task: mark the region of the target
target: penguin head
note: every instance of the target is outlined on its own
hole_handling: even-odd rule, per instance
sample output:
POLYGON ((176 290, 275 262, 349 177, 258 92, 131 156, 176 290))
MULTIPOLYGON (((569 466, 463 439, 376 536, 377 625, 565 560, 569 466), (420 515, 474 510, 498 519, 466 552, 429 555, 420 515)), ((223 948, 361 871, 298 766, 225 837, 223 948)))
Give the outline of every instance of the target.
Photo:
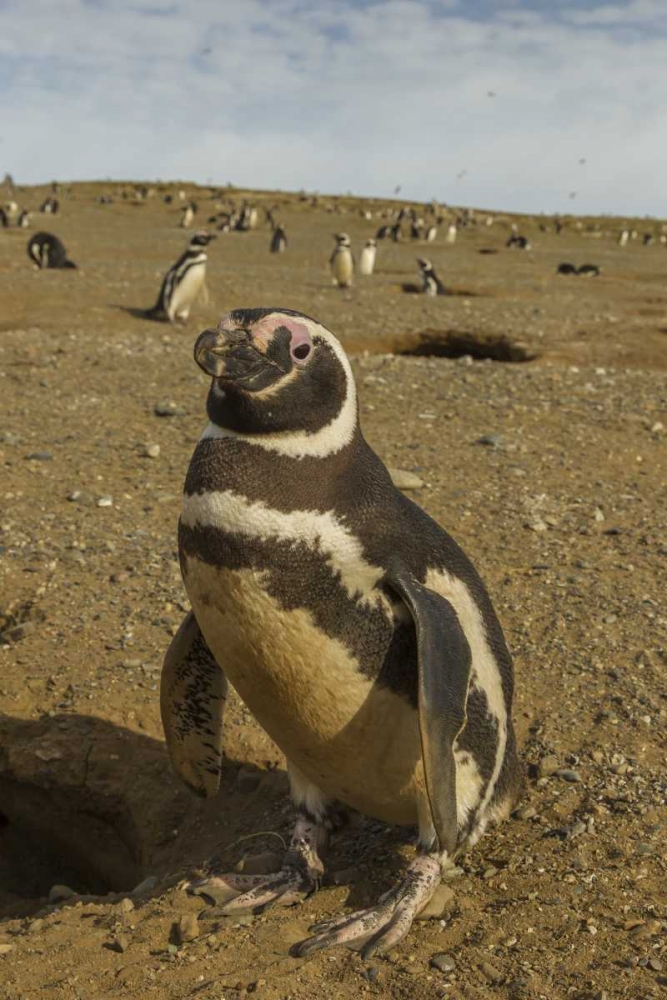
POLYGON ((351 243, 350 236, 346 233, 337 233, 334 237, 338 246, 345 247, 350 247, 351 243))
POLYGON ((349 362, 341 345, 327 329, 310 317, 290 309, 274 308, 236 309, 223 316, 217 328, 204 330, 197 339, 194 350, 195 362, 213 379, 207 402, 208 415, 214 425, 237 433, 307 437, 317 434, 339 419, 344 410, 347 439, 351 440, 357 421, 355 385, 349 362))
POLYGON ((216 238, 215 234, 210 234, 206 229, 196 230, 190 241, 190 246, 198 247, 203 246, 207 246, 210 242, 216 238))
POLYGON ((371 238, 366 240, 366 244, 364 244, 368 247, 376 247, 377 243, 376 239, 371 238))
POLYGON ((433 267, 431 263, 428 259, 419 257, 417 260, 418 265, 423 272, 425 272, 433 270, 433 267))

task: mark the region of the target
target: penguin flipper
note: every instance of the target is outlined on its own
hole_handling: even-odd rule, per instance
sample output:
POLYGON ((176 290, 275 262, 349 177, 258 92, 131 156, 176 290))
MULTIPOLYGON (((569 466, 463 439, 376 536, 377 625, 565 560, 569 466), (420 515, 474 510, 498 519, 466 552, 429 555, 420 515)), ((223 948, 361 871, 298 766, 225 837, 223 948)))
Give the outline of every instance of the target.
POLYGON ((403 599, 413 618, 417 637, 418 657, 418 710, 424 774, 432 821, 441 851, 446 851, 450 857, 455 853, 457 842, 457 806, 454 744, 466 721, 466 706, 472 657, 469 644, 454 608, 448 600, 417 581, 406 570, 400 569, 388 576, 387 583, 403 599))
POLYGON ((178 775, 193 792, 202 797, 212 797, 218 790, 221 770, 223 717, 228 684, 222 670, 213 656, 200 630, 194 615, 190 612, 185 617, 166 653, 162 669, 160 699, 162 720, 171 762, 178 775))

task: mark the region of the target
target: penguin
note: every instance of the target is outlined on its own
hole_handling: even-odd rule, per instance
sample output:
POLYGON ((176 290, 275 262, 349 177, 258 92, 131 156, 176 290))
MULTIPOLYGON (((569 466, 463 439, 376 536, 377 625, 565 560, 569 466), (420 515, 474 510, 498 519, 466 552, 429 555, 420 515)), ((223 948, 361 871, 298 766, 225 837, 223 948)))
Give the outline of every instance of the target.
POLYGON ((44 232, 38 232, 31 237, 27 245, 28 255, 38 268, 42 269, 51 268, 61 268, 74 269, 78 266, 68 258, 66 250, 63 244, 55 235, 44 232))
POLYGON ((418 241, 422 239, 423 234, 422 223, 422 219, 417 219, 412 221, 410 225, 410 238, 414 241, 418 241))
POLYGON ((376 241, 382 240, 391 236, 391 232, 392 228, 390 225, 381 225, 378 229, 375 237, 376 241))
POLYGON ((270 253, 280 253, 284 252, 287 246, 287 240, 284 226, 280 225, 275 226, 270 243, 270 253))
POLYGON ((434 242, 437 236, 437 226, 433 224, 428 226, 425 235, 425 241, 431 243, 429 242, 434 242))
POLYGON ((521 790, 521 774, 511 716, 513 681, 512 659, 489 596, 475 568, 450 535, 394 486, 386 468, 361 435, 353 370, 337 338, 316 320, 287 308, 236 309, 198 337, 194 351, 196 363, 212 379, 207 400, 209 424, 196 447, 186 476, 178 535, 180 566, 191 607, 165 655, 161 678, 161 714, 172 765, 191 790, 206 798, 216 794, 221 777, 224 702, 230 683, 263 728, 285 754, 297 821, 280 871, 266 877, 223 872, 214 862, 188 884, 188 891, 213 903, 211 917, 262 911, 269 903, 297 903, 320 886, 327 840, 351 808, 389 824, 418 826, 418 850, 402 878, 371 907, 323 922, 292 953, 305 957, 330 946, 362 947, 362 958, 390 950, 403 938, 440 883, 442 873, 494 823, 508 817, 521 790))
POLYGON ((403 234, 402 232, 401 219, 391 226, 390 231, 390 237, 393 242, 401 242, 403 234))
POLYGON ((57 198, 53 197, 48 197, 42 204, 40 207, 40 212, 47 214, 57 214, 59 211, 59 202, 57 198))
POLYGON ((336 242, 336 246, 330 258, 330 265, 333 285, 334 284, 341 288, 347 288, 352 285, 354 276, 354 258, 351 251, 350 244, 350 237, 345 233, 340 233, 334 236, 336 242))
POLYGON ((579 266, 576 273, 581 276, 599 276, 601 272, 600 266, 593 264, 587 263, 579 266))
POLYGON ((0 207, 0 227, 5 228, 9 228, 9 218, 7 213, 4 208, 0 207))
POLYGON ((450 245, 456 243, 457 233, 457 225, 453 222, 449 224, 445 238, 445 242, 450 245))
POLYGON ((420 269, 423 283, 422 292, 427 295, 433 297, 447 294, 446 290, 436 273, 432 264, 427 258, 416 258, 420 269))
POLYGON ((621 232, 618 241, 618 245, 622 247, 626 246, 630 237, 630 232, 626 229, 621 232))
POLYGON ((557 274, 564 275, 576 275, 578 271, 577 267, 573 264, 569 262, 564 262, 559 264, 557 268, 557 274))
POLYGON ((369 276, 373 274, 377 248, 377 244, 376 239, 367 239, 364 247, 361 253, 359 263, 359 273, 363 276, 369 276))
POLYGON ((513 232, 506 242, 506 247, 510 248, 527 250, 531 250, 531 244, 528 238, 513 232))
POLYGON ((190 311, 200 292, 205 291, 205 279, 207 260, 206 246, 216 237, 202 229, 194 233, 186 250, 169 270, 164 277, 157 301, 154 307, 141 314, 146 318, 164 321, 185 323, 189 317, 190 311))
POLYGON ((27 210, 22 210, 18 217, 17 223, 18 227, 23 228, 29 228, 31 224, 31 213, 27 210))
POLYGON ((181 228, 189 228, 193 221, 195 212, 191 203, 182 208, 181 213, 181 219, 179 224, 181 228))
POLYGON ((654 236, 649 233, 645 233, 642 239, 643 246, 649 246, 653 244, 654 240, 654 236))

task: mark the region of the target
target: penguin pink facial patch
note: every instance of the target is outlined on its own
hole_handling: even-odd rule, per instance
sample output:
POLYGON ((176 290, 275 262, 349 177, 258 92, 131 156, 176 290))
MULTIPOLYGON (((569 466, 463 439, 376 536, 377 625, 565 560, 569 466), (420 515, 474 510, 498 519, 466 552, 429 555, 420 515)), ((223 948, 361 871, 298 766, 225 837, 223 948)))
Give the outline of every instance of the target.
POLYGON ((312 346, 311 336, 306 326, 294 318, 281 314, 274 314, 260 321, 252 328, 253 341, 258 350, 265 352, 277 329, 282 328, 289 330, 291 335, 290 350, 292 356, 296 361, 305 360, 309 353, 312 346))

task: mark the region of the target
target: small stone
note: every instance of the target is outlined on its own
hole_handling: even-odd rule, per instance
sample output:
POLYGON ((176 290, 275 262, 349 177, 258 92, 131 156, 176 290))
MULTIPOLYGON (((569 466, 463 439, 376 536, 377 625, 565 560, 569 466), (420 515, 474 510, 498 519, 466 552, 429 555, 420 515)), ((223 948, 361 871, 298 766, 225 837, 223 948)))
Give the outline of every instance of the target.
POLYGON ((257 874, 261 875, 274 873, 280 871, 282 866, 282 855, 272 852, 264 852, 259 854, 241 859, 235 867, 235 871, 245 874, 257 874))
POLYGON ((123 913, 127 913, 132 912, 135 908, 134 902, 130 898, 126 897, 121 900, 119 904, 119 908, 123 913))
POLYGON ((106 495, 99 498, 96 503, 97 507, 109 507, 113 506, 113 496, 106 495))
POLYGON ((13 944, 6 943, 2 943, 0 946, 0 955, 6 955, 13 951, 15 947, 13 944))
POLYGON ((129 948, 129 940, 127 936, 123 934, 117 934, 111 941, 108 946, 110 950, 120 953, 124 953, 129 948))
POLYGON ((453 905, 455 897, 454 891, 448 885, 440 884, 429 901, 417 916, 417 920, 437 919, 442 917, 444 913, 450 911, 453 905))
POLYGON ((37 933, 41 932, 44 926, 44 922, 42 918, 36 918, 28 923, 26 928, 26 932, 30 934, 37 933))
POLYGON ((435 968, 442 972, 446 973, 454 971, 456 967, 456 963, 453 957, 446 953, 435 953, 430 960, 430 966, 435 968))
POLYGON ((189 913, 183 915, 179 920, 177 926, 177 935, 178 941, 182 944, 194 940, 199 936, 200 930, 198 920, 195 914, 189 913))
POLYGON ((406 470, 390 468, 388 470, 394 484, 398 489, 406 491, 422 489, 425 485, 424 481, 418 476, 406 470))
POLYGON ((648 966, 653 970, 658 972, 662 971, 664 967, 663 963, 660 958, 655 957, 651 957, 648 962, 648 966))
POLYGON ((526 526, 528 529, 538 533, 545 532, 548 526, 542 518, 536 518, 531 521, 526 523, 526 526))
POLYGON ((570 769, 558 769, 555 773, 555 775, 570 783, 578 783, 582 780, 578 771, 570 769))
POLYGON ((515 817, 520 820, 528 820, 533 818, 537 815, 537 811, 534 806, 530 805, 526 805, 521 807, 514 812, 515 817))
POLYGON ((482 879, 488 880, 492 878, 498 874, 498 869, 492 866, 490 866, 482 872, 482 879))
POLYGON ((4 633, 4 637, 8 639, 12 642, 18 642, 36 631, 36 627, 35 623, 27 621, 14 626, 8 629, 4 633))
POLYGON ((48 896, 48 903, 53 904, 67 900, 76 895, 75 891, 65 885, 56 884, 51 887, 48 896))
POLYGON ((481 972, 489 982, 500 983, 504 978, 504 974, 489 962, 482 962, 479 968, 481 972))
POLYGON ((150 458, 155 458, 159 457, 161 449, 159 444, 153 443, 146 445, 144 449, 144 456, 150 458))
POLYGON ((46 451, 35 451, 37 452, 32 452, 26 455, 26 460, 43 461, 49 461, 53 460, 53 453, 46 451))
POLYGON ((68 494, 67 498, 70 502, 74 502, 82 506, 90 506, 94 503, 92 496, 84 491, 74 490, 68 494))
POLYGON ((168 417, 182 415, 183 411, 175 401, 161 401, 154 405, 154 415, 161 417, 168 417))
POLYGON ((604 624, 613 624, 617 621, 618 617, 615 613, 609 613, 603 619, 604 624))
POLYGON ((552 755, 545 755, 540 761, 538 765, 538 773, 540 777, 549 777, 558 771, 559 767, 559 762, 556 756, 552 755))
POLYGON ((497 449, 502 445, 502 436, 497 433, 491 433, 489 434, 484 434, 474 442, 479 445, 490 447, 497 449))

